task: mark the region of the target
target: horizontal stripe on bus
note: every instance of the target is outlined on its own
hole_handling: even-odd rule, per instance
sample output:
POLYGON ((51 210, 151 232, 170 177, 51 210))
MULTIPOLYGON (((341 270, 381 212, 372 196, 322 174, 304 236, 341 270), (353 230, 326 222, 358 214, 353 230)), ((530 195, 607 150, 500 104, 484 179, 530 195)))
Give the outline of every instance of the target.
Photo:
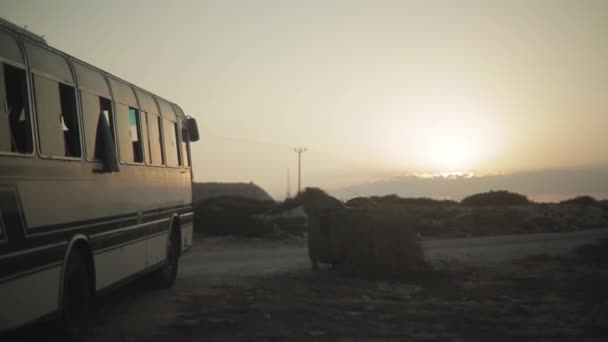
POLYGON ((133 226, 171 217, 173 213, 184 214, 183 223, 188 225, 192 220, 192 216, 188 217, 191 212, 190 207, 182 207, 184 206, 143 212, 141 216, 137 213, 133 213, 124 215, 107 217, 100 219, 89 220, 73 222, 69 224, 56 225, 37 228, 33 231, 29 231, 25 239, 18 244, 11 243, 10 236, 8 242, 0 244, 0 259, 4 254, 16 252, 21 250, 39 247, 60 242, 67 241, 76 234, 81 234, 89 236, 109 231, 133 226), (45 229, 45 233, 38 232, 45 229))
POLYGON ((153 238, 168 233, 164 230, 162 230, 162 231, 133 240, 126 242, 113 245, 100 249, 95 250, 93 253, 95 255, 103 254, 104 253, 118 248, 122 248, 126 246, 140 242, 144 240, 152 239, 153 238))
POLYGON ((10 281, 25 277, 57 267, 62 267, 62 262, 57 262, 49 264, 48 264, 35 268, 24 270, 23 272, 15 274, 12 274, 6 277, 2 278, 0 278, 0 284, 10 281))
POLYGON ((7 277, 25 272, 29 270, 50 264, 54 264, 62 261, 68 244, 66 243, 62 244, 55 244, 52 248, 36 249, 32 252, 26 253, 21 253, 17 255, 1 259, 0 260, 0 279, 3 279, 7 277))
MULTIPOLYGON (((28 233, 31 235, 54 231, 60 231, 68 229, 77 228, 80 226, 86 226, 90 227, 98 224, 102 224, 111 221, 130 220, 139 218, 139 212, 132 212, 130 213, 99 218, 65 223, 58 224, 28 229, 28 233)), ((141 217, 149 221, 163 216, 168 212, 181 214, 193 211, 191 206, 172 206, 174 207, 169 207, 144 211, 141 212, 141 217)))
POLYGON ((145 224, 137 225, 133 227, 129 227, 126 229, 119 229, 115 231, 106 232, 102 235, 98 236, 91 236, 89 240, 89 244, 94 253, 99 250, 105 249, 127 242, 152 235, 162 232, 168 231, 168 226, 170 218, 166 218, 145 224))
MULTIPOLYGON (((49 264, 62 263, 67 249, 68 242, 64 243, 51 245, 47 248, 41 247, 7 255, 0 256, 0 276, 1 282, 32 269, 35 269, 49 264)), ((149 238, 158 235, 163 232, 167 231, 170 217, 144 224, 136 225, 132 227, 117 229, 98 236, 91 236, 88 241, 93 253, 97 253, 149 238)))

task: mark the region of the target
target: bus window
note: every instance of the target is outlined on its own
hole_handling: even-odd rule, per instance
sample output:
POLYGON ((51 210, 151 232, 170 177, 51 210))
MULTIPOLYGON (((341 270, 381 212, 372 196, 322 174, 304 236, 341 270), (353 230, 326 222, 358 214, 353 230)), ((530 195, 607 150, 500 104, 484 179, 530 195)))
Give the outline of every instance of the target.
POLYGON ((141 133, 143 149, 145 157, 145 163, 150 164, 152 159, 150 143, 148 129, 148 120, 147 118, 148 116, 146 112, 140 112, 141 125, 142 131, 141 133))
POLYGON ((134 158, 134 162, 141 163, 144 161, 143 154, 143 146, 141 128, 140 117, 137 109, 133 108, 129 108, 130 124, 130 134, 132 145, 134 158))
POLYGON ((164 139, 166 151, 166 158, 167 166, 180 166, 181 164, 179 154, 179 150, 177 130, 177 123, 168 120, 164 120, 164 139))
POLYGON ((81 157, 80 129, 76 107, 75 88, 61 83, 59 85, 60 93, 61 113, 62 127, 64 134, 64 138, 66 149, 66 156, 75 157, 81 157))
POLYGON ((188 135, 188 131, 186 127, 184 126, 184 122, 182 121, 180 122, 181 126, 181 130, 182 136, 181 134, 182 155, 183 165, 186 167, 190 167, 191 162, 190 161, 190 157, 188 141, 189 140, 188 135))
POLYGON ((134 162, 134 157, 130 133, 130 127, 129 106, 119 103, 115 103, 116 111, 117 136, 119 145, 120 159, 121 162, 132 163, 134 162))
POLYGON ((179 131, 178 124, 174 122, 172 123, 173 129, 173 137, 175 142, 175 146, 176 152, 178 159, 178 166, 182 166, 183 164, 182 159, 183 161, 183 159, 180 142, 179 131))
POLYGON ((129 106, 117 103, 116 105, 117 127, 120 153, 122 162, 133 163, 143 163, 143 158, 140 128, 138 110, 129 106))
POLYGON ((26 80, 26 74, 24 70, 8 65, 0 63, 0 152, 6 152, 30 154, 33 152, 31 122, 28 109, 28 104, 26 80))
POLYGON ((80 157, 81 153, 80 146, 80 139, 78 119, 76 111, 75 94, 74 88, 70 86, 42 76, 35 74, 34 79, 38 125, 38 129, 40 149, 41 153, 46 156, 63 157, 80 157))
POLYGON ((164 155, 162 147, 161 134, 161 118, 157 116, 148 113, 147 119, 148 123, 148 128, 150 148, 151 159, 150 164, 155 165, 163 165, 164 161, 164 155))
POLYGON ((113 122, 111 112, 111 101, 108 99, 86 91, 80 90, 82 108, 86 155, 89 160, 103 160, 103 141, 100 132, 100 121, 101 115, 106 116, 113 135, 113 122))

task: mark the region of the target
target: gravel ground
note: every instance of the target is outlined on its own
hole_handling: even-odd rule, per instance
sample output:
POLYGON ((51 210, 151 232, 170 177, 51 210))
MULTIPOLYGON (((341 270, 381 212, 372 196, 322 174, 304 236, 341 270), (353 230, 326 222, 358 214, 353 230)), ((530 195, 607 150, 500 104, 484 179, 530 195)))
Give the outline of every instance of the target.
MULTIPOLYGON (((129 341, 302 341, 306 340, 341 341, 515 341, 608 341, 608 270, 605 260, 572 255, 557 257, 538 254, 493 268, 472 267, 454 263, 444 265, 445 269, 425 272, 399 281, 360 279, 346 276, 328 269, 313 273, 305 269, 241 278, 227 278, 204 287, 180 292, 178 304, 171 319, 145 332, 121 337, 129 341)), ((118 335, 102 334, 104 341, 117 340, 118 335)))
POLYGON ((205 294, 194 293, 184 298, 182 311, 176 320, 163 328, 163 333, 143 339, 143 341, 266 341, 333 340, 386 341, 393 340, 418 341, 608 341, 608 272, 605 264, 581 263, 578 259, 537 256, 518 261, 502 270, 475 269, 453 265, 449 271, 435 271, 414 276, 408 280, 393 282, 355 279, 341 276, 328 270, 317 274, 306 272, 295 272, 255 278, 247 285, 226 284, 215 286, 205 294))
MULTIPOLYGON (((254 248, 249 242, 236 239, 220 239, 200 243, 183 261, 183 267, 175 287, 164 291, 153 291, 143 278, 111 294, 100 298, 90 341, 303 341, 307 340, 334 341, 608 341, 608 264, 605 249, 582 249, 580 254, 563 256, 538 255, 490 267, 473 267, 455 263, 444 263, 442 269, 413 274, 409 278, 395 281, 352 278, 329 269, 314 273, 309 270, 301 241, 277 242, 259 241, 254 248), (187 269, 206 260, 212 264, 221 259, 227 269, 220 273, 216 268, 187 269), (245 257, 247 269, 256 271, 248 273, 242 266, 245 257), (270 260, 276 260, 269 269, 270 260)), ((26 334, 16 335, 18 340, 31 340, 31 332, 45 332, 31 327, 26 334)))

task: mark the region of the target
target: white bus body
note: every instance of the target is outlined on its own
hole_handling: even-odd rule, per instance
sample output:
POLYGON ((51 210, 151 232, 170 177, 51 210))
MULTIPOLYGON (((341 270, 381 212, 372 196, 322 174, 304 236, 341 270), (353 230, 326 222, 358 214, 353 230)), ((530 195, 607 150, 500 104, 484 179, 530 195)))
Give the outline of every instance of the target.
POLYGON ((178 106, 49 46, 41 39, 0 19, 0 333, 64 311, 67 282, 72 281, 68 272, 73 254, 86 261, 86 269, 80 274, 86 274, 93 294, 149 271, 166 272, 176 250, 180 255, 192 245, 193 219, 191 187, 192 179, 189 143, 198 139, 193 120, 185 116, 178 106), (179 240, 179 246, 170 243, 179 240))

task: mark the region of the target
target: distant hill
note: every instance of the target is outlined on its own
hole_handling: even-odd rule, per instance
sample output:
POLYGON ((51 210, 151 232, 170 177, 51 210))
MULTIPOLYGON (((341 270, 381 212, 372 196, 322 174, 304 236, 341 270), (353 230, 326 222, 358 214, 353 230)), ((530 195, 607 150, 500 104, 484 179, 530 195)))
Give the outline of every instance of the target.
POLYGON ((219 183, 211 182, 209 183, 194 183, 192 188, 193 196, 193 201, 195 202, 211 198, 222 197, 240 197, 249 199, 264 200, 274 200, 267 192, 257 185, 253 183, 219 183))
POLYGON ((401 197, 408 198, 416 197, 445 198, 460 200, 471 194, 487 192, 494 189, 506 189, 518 193, 526 194, 530 200, 541 202, 558 202, 579 194, 585 194, 599 199, 608 199, 608 165, 601 165, 596 167, 564 169, 553 169, 505 174, 470 176, 451 176, 419 177, 414 175, 394 177, 350 186, 346 188, 329 191, 333 195, 342 199, 349 199, 355 197, 383 196, 387 194, 395 194, 401 197))

